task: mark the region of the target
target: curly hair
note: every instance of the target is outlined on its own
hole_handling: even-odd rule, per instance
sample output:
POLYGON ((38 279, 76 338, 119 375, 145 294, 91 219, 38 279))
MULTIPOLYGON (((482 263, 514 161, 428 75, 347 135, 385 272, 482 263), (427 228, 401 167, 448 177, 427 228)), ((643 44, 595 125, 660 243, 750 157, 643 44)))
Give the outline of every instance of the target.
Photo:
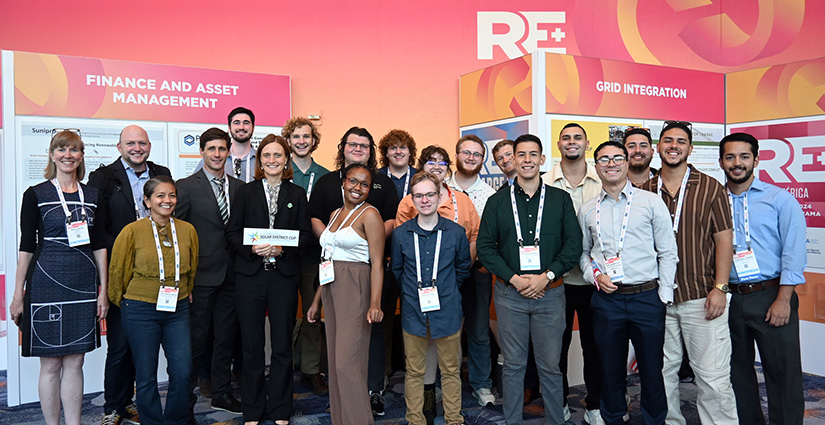
POLYGON ((380 154, 380 162, 382 167, 389 167, 388 148, 399 145, 408 147, 409 155, 408 166, 414 166, 417 152, 415 141, 411 135, 406 130, 394 129, 383 136, 379 142, 378 147, 380 154))
POLYGON ((292 134, 296 129, 305 126, 309 126, 310 128, 313 141, 313 145, 310 152, 314 152, 320 143, 320 134, 314 124, 309 119, 302 117, 294 117, 287 121, 281 131, 281 136, 285 138, 289 143, 292 134))
POLYGON ((446 162, 447 164, 448 171, 451 171, 450 166, 452 165, 452 161, 445 149, 439 146, 435 145, 431 145, 426 147, 422 150, 421 155, 418 160, 418 164, 416 169, 420 172, 424 171, 424 166, 430 159, 434 154, 442 155, 442 160, 446 162))
POLYGON ((366 165, 369 170, 375 171, 377 167, 376 154, 376 148, 374 140, 372 136, 367 129, 355 126, 349 129, 342 137, 338 146, 338 150, 335 161, 336 170, 340 170, 344 168, 345 161, 344 150, 347 140, 350 135, 354 135, 367 138, 370 143, 370 151, 368 160, 366 165))

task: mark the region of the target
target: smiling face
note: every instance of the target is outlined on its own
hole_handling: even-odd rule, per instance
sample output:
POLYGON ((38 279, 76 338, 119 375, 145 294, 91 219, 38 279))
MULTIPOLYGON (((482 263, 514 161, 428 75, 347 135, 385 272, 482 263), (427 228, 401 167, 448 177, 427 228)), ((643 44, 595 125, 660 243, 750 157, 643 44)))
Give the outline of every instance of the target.
POLYGON ((313 151, 318 142, 319 141, 313 139, 312 134, 312 130, 309 124, 296 128, 289 137, 289 141, 292 152, 296 157, 303 158, 310 155, 313 151))
POLYGON ((235 142, 242 143, 248 142, 254 133, 254 125, 250 116, 245 113, 238 113, 233 116, 229 124, 229 132, 235 142))
POLYGON ((723 170, 728 180, 733 183, 738 184, 746 183, 752 180, 754 171, 759 162, 758 156, 754 156, 749 143, 738 141, 730 141, 724 144, 724 152, 719 162, 720 166, 723 170))
POLYGON ((456 165, 458 172, 466 175, 473 176, 477 175, 480 171, 484 161, 484 148, 479 144, 471 140, 465 140, 459 147, 456 157, 456 165))
POLYGON ((367 164, 370 156, 370 141, 367 137, 351 134, 347 136, 344 148, 344 154, 345 166, 352 164, 367 164))
POLYGON ((494 158, 495 162, 502 172, 509 178, 513 178, 515 175, 515 166, 513 154, 513 149, 512 145, 504 145, 495 153, 494 158))
POLYGON ((442 181, 446 179, 449 171, 449 167, 443 157, 437 153, 433 153, 424 165, 422 172, 425 171, 434 174, 438 179, 442 181))
POLYGON ((575 161, 584 157, 589 145, 589 142, 586 138, 583 130, 578 127, 572 126, 563 130, 557 143, 558 148, 564 158, 571 161, 575 161))
POLYGON ((441 193, 434 183, 430 180, 424 179, 411 187, 410 191, 414 205, 419 214, 423 216, 430 216, 437 213, 437 209, 440 202, 441 193))
POLYGON ((149 155, 151 150, 151 144, 146 131, 140 127, 136 126, 127 126, 121 133, 117 148, 125 162, 134 169, 138 170, 142 170, 149 155))
POLYGON ((625 142, 625 147, 627 148, 629 157, 628 160, 628 166, 635 171, 643 171, 647 169, 652 161, 653 153, 653 148, 645 135, 641 134, 633 134, 628 136, 625 142))
POLYGON ((679 128, 672 128, 662 134, 659 142, 656 146, 663 165, 673 168, 677 167, 687 162, 688 156, 692 153, 693 147, 689 140, 686 132, 679 128))
POLYGON ((286 162, 288 158, 286 153, 280 143, 274 142, 266 145, 261 152, 259 160, 264 174, 267 178, 280 177, 283 173, 286 162))
POLYGON ((545 156, 541 153, 541 149, 538 143, 534 142, 521 142, 516 147, 514 156, 515 168, 520 182, 530 180, 538 177, 540 168, 545 163, 545 156))
POLYGON ((627 179, 628 163, 624 157, 625 153, 620 148, 613 146, 604 146, 598 153, 598 157, 596 161, 596 170, 600 178, 604 185, 624 184, 627 179), (602 164, 599 160, 605 158, 611 159, 607 164, 602 164), (621 164, 617 165, 614 161, 618 160, 621 164))
POLYGON ((84 155, 83 151, 79 147, 67 146, 57 146, 50 154, 51 161, 55 163, 58 174, 65 174, 75 176, 77 169, 83 161, 84 155))
POLYGON ((410 153, 409 149, 406 145, 398 144, 393 146, 392 146, 387 149, 387 154, 389 162, 391 168, 399 169, 403 169, 407 167, 409 163, 410 153))
POLYGON ((211 174, 219 176, 223 174, 226 160, 229 154, 226 141, 223 139, 217 139, 206 142, 206 143, 204 148, 199 151, 203 159, 203 165, 211 174))
POLYGON ((153 218, 158 219, 168 219, 172 214, 176 205, 177 201, 175 186, 170 183, 159 183, 149 197, 144 196, 144 201, 148 206, 153 218))
POLYGON ((342 184, 344 195, 344 200, 351 205, 356 205, 366 200, 372 184, 372 176, 369 171, 364 168, 359 167, 351 170, 345 175, 342 184))

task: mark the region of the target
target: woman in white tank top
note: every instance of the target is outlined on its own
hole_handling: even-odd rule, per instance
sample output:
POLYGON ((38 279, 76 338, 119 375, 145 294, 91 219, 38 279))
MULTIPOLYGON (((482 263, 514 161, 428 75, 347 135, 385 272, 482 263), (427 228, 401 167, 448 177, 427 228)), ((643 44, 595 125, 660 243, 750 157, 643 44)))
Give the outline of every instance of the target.
POLYGON ((320 237, 323 259, 319 272, 321 285, 307 314, 307 319, 313 324, 320 316, 320 304, 324 305, 330 377, 329 382, 330 408, 331 417, 333 425, 374 424, 368 396, 367 384, 370 332, 370 324, 383 320, 383 313, 380 308, 383 279, 383 257, 385 238, 383 219, 375 208, 365 202, 372 184, 372 173, 365 165, 353 164, 344 169, 342 187, 344 206, 333 212, 329 224, 320 237))

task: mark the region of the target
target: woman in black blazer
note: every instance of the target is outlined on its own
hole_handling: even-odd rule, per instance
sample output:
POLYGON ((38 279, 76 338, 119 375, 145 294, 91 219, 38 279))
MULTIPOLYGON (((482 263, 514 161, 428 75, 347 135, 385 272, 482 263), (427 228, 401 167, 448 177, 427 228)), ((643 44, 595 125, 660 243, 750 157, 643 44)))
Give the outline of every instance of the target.
POLYGON ((254 180, 239 189, 231 206, 231 213, 226 233, 227 242, 235 254, 234 269, 237 273, 236 282, 236 300, 243 347, 243 376, 242 401, 244 421, 248 425, 270 418, 277 424, 288 424, 292 406, 293 385, 292 350, 291 338, 296 312, 301 266, 299 252, 311 245, 312 237, 305 190, 289 181, 292 175, 290 147, 284 138, 270 134, 262 140, 257 150, 258 162, 254 180), (299 231, 299 247, 291 247, 272 245, 243 245, 244 228, 273 228, 299 231), (264 320, 268 310, 269 317, 271 349, 269 385, 264 389, 264 320))

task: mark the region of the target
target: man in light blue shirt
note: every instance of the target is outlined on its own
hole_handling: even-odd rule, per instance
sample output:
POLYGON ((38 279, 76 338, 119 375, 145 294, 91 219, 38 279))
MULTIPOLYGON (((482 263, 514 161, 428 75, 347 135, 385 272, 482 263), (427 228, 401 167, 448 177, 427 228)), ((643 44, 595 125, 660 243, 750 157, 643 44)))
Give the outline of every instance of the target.
POLYGON ((720 141, 720 165, 726 175, 734 225, 733 253, 734 263, 730 275, 730 290, 733 294, 730 305, 729 321, 732 345, 731 376, 740 422, 744 424, 766 424, 761 408, 757 378, 753 366, 755 341, 758 346, 763 367, 768 399, 769 420, 771 424, 803 424, 804 398, 800 354, 798 300, 794 287, 805 283, 804 270, 806 266, 806 222, 800 205, 790 193, 778 187, 761 181, 753 173, 759 162, 757 138, 745 133, 732 133, 720 141))
POLYGON ((585 411, 585 421, 591 425, 603 423, 621 425, 626 414, 626 363, 629 339, 633 344, 636 352, 641 380, 641 410, 645 425, 664 424, 668 408, 664 388, 663 367, 666 305, 672 304, 678 252, 668 208, 656 193, 635 188, 628 179, 628 151, 620 142, 607 141, 594 150, 597 171, 603 187, 597 197, 585 202, 579 210, 578 219, 583 232, 583 251, 579 260, 584 279, 597 287, 591 301, 596 339, 602 370, 602 389, 599 409, 585 411))

